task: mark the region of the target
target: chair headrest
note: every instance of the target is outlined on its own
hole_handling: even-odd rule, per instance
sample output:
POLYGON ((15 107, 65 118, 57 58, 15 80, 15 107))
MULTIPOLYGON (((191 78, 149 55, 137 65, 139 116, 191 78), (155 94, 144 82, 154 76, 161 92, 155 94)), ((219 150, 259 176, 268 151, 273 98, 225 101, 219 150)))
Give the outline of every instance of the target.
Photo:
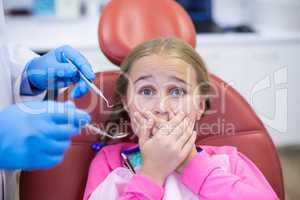
POLYGON ((173 0, 111 0, 104 9, 100 18, 98 29, 98 39, 101 50, 111 62, 119 66, 123 60, 134 47, 143 42, 152 39, 162 37, 177 37, 187 42, 194 48, 196 44, 196 32, 191 19, 184 9, 177 3, 173 0))

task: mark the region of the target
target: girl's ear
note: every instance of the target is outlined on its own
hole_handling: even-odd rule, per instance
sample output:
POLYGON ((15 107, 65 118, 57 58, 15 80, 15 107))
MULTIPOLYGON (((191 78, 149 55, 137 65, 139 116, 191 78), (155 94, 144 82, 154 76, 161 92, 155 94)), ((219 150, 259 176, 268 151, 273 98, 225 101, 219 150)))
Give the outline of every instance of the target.
POLYGON ((205 105, 206 107, 205 100, 206 99, 201 99, 200 103, 199 108, 196 115, 196 120, 200 120, 203 115, 205 111, 205 105))

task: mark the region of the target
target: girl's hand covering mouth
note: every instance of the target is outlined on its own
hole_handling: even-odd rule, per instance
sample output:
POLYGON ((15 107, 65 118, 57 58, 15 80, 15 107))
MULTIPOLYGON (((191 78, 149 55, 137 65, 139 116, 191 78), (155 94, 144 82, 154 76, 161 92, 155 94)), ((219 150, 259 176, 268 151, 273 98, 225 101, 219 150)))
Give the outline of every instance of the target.
POLYGON ((142 113, 136 112, 133 117, 133 121, 138 129, 139 143, 140 148, 143 159, 141 170, 141 174, 147 176, 159 185, 163 185, 164 181, 168 175, 178 168, 182 168, 183 163, 187 160, 187 158, 195 147, 196 133, 194 130, 195 118, 188 115, 182 112, 175 114, 173 113, 169 121, 159 119, 150 112, 146 112, 143 117, 142 113))

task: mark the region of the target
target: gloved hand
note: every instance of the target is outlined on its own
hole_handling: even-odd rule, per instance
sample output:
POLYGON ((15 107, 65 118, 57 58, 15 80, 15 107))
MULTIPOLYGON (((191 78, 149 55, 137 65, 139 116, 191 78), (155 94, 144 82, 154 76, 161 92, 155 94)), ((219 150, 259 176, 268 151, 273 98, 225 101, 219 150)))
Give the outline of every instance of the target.
POLYGON ((78 71, 79 70, 90 80, 95 80, 95 75, 90 65, 86 59, 76 50, 69 46, 62 46, 40 57, 34 59, 28 64, 26 72, 30 83, 35 89, 42 91, 46 89, 55 89, 65 87, 73 83, 77 83, 74 89, 71 94, 72 98, 77 98, 83 96, 88 91, 88 87, 83 80, 81 80, 79 76, 78 71), (76 68, 72 63, 68 63, 65 57, 72 61, 76 66, 76 68))
POLYGON ((88 114, 76 108, 74 104, 70 102, 65 103, 61 103, 50 101, 45 101, 43 102, 30 102, 22 104, 17 104, 9 107, 0 112, 0 122, 1 126, 0 131, 0 169, 24 169, 29 170, 36 169, 49 168, 54 166, 61 162, 63 158, 65 150, 67 150, 70 145, 70 138, 80 131, 80 127, 91 120, 88 114))

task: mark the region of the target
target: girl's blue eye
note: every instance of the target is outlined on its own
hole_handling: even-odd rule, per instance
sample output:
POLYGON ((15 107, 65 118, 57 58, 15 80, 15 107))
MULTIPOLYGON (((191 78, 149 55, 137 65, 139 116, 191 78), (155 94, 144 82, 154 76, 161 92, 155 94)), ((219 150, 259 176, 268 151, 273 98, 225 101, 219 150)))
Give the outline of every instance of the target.
POLYGON ((144 88, 140 90, 139 93, 140 94, 146 96, 152 96, 156 93, 155 92, 152 88, 144 88))
POLYGON ((170 95, 176 97, 184 96, 186 93, 186 91, 184 89, 180 88, 175 88, 170 91, 170 95))

